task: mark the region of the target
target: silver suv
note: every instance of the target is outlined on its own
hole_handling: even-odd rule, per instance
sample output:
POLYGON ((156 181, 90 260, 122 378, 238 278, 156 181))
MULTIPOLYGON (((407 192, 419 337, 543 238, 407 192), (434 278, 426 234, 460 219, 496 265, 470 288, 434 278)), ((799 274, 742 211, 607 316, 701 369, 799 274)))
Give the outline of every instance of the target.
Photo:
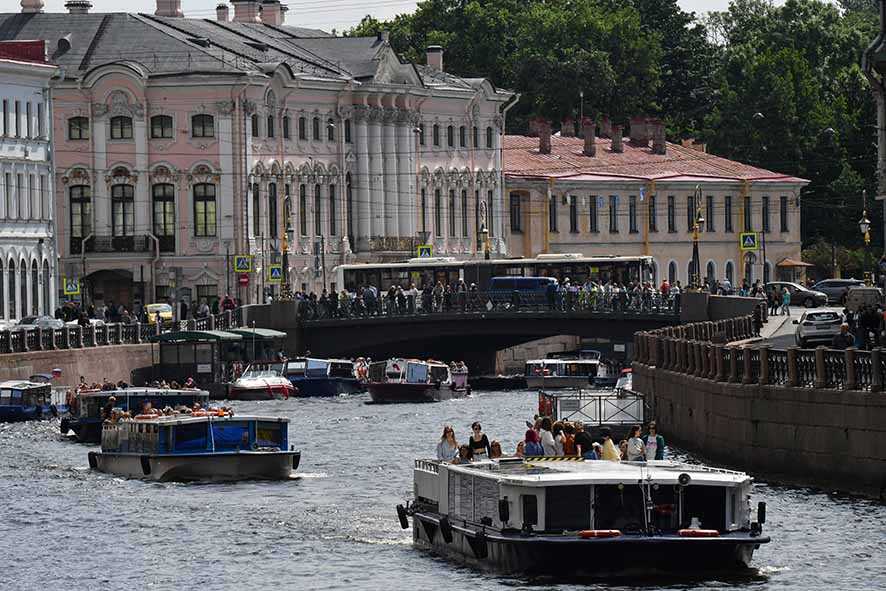
POLYGON ((845 304, 846 295, 850 287, 860 286, 864 286, 864 281, 856 279, 828 279, 820 281, 810 289, 821 292, 826 294, 829 302, 836 303, 845 304))

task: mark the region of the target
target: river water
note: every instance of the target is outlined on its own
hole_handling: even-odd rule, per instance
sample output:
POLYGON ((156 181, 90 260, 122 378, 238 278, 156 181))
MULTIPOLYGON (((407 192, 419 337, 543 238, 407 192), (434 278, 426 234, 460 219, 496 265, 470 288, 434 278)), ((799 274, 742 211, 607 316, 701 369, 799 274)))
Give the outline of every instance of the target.
POLYGON ((453 424, 460 440, 467 439, 471 422, 479 419, 490 438, 502 441, 505 452, 511 452, 535 409, 535 394, 530 392, 475 393, 472 398, 425 405, 368 405, 366 396, 237 404, 240 413, 282 414, 291 418, 290 438, 302 452, 300 478, 288 482, 224 484, 153 484, 90 472, 87 462, 87 447, 60 439, 57 421, 0 425, 0 590, 143 589, 203 591, 221 589, 435 590, 672 588, 677 589, 886 589, 886 506, 862 499, 828 494, 819 490, 758 484, 754 499, 768 502, 767 532, 774 540, 754 554, 754 574, 726 581, 649 581, 629 586, 587 585, 496 576, 453 565, 411 548, 411 530, 400 530, 393 507, 411 496, 413 458, 431 457, 443 423, 453 424))

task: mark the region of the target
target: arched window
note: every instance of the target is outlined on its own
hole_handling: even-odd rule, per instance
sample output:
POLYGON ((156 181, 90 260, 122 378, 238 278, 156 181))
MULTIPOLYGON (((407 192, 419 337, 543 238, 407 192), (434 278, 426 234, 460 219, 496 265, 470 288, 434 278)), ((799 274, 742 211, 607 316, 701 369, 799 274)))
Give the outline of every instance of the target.
POLYGON ((450 125, 447 128, 447 147, 454 147, 455 143, 454 132, 454 126, 450 125))
POLYGON ((453 189, 449 191, 448 211, 449 229, 449 237, 456 237, 456 191, 453 189))
POLYGON ((466 147, 467 143, 466 130, 466 126, 459 126, 459 147, 466 147))
POLYGON ((432 134, 433 132, 433 145, 436 146, 440 146, 440 128, 438 124, 434 124, 432 134))
POLYGON ((745 274, 744 272, 745 279, 749 285, 752 285, 754 280, 754 266, 756 263, 756 255, 752 252, 747 252, 744 257, 745 269, 745 274))
POLYGON ((442 213, 442 198, 440 189, 435 189, 434 198, 434 207, 435 225, 434 230, 437 237, 443 236, 442 213))
POLYGON ((725 268, 725 276, 727 280, 735 288, 734 279, 734 265, 732 261, 727 261, 725 268))
POLYGON ((268 183, 268 234, 269 238, 274 239, 278 237, 277 201, 277 183, 268 183))
POLYGON ((252 210, 253 222, 252 226, 253 230, 253 236, 258 238, 261 234, 261 220, 260 213, 261 209, 260 188, 260 184, 255 182, 252 186, 252 210))
POLYGON ((772 265, 771 262, 767 261, 764 267, 763 280, 764 284, 772 281, 772 277, 771 273, 772 269, 772 265))
POLYGON ((92 230, 91 191, 91 187, 86 185, 76 185, 69 188, 70 206, 70 226, 71 248, 71 253, 79 253, 81 248, 81 241, 89 235, 92 230))
POLYGON ((328 188, 329 193, 329 197, 328 201, 329 205, 328 209, 329 223, 329 232, 330 236, 335 236, 337 233, 337 224, 336 215, 337 211, 336 202, 337 197, 336 190, 336 185, 330 184, 328 188))
POLYGON ((687 267, 687 285, 692 285, 696 279, 696 275, 699 274, 695 268, 694 262, 691 258, 687 267))
POLYGON ((493 127, 486 127, 486 149, 492 149, 494 144, 493 139, 493 127))
POLYGON ((320 121, 319 117, 314 117, 312 120, 312 139, 318 142, 321 138, 320 125, 320 121))
POLYGON ((331 142, 335 142, 335 125, 333 119, 330 118, 327 122, 327 141, 331 142))
POLYGON ((299 188, 299 216, 300 236, 307 236, 307 204, 306 185, 302 183, 299 188))
POLYGON ((215 136, 214 125, 214 116, 207 114, 198 114, 191 117, 192 131, 192 137, 197 138, 211 138, 215 136))
POLYGON ((32 260, 31 265, 31 315, 39 315, 40 301, 39 279, 38 268, 36 260, 32 260))
POLYGON ((677 280, 677 265, 675 261, 670 261, 668 267, 668 279, 670 284, 675 284, 677 280))
POLYGON ((706 279, 709 284, 713 284, 716 280, 716 267, 714 261, 708 261, 706 268, 706 279))
POLYGON ((284 195, 283 208, 284 224, 287 235, 292 232, 292 215, 291 190, 290 184, 284 184, 284 195))
POLYGON ((193 186, 194 206, 194 228, 196 237, 207 237, 216 236, 216 188, 214 184, 204 183, 200 183, 193 186))
POLYGON ((173 137, 173 118, 168 115, 156 115, 150 118, 151 130, 151 139, 168 139, 173 137))
POLYGON ((22 318, 28 314, 28 289, 27 285, 28 273, 27 264, 25 261, 21 261, 19 271, 19 285, 21 297, 21 301, 20 305, 22 318))
POLYGON ((160 250, 164 252, 175 252, 175 208, 174 185, 170 184, 156 184, 152 186, 153 212, 153 233, 158 238, 160 245, 160 250))
POLYGON ((90 136, 90 127, 88 118, 79 116, 68 119, 68 139, 73 140, 87 140, 90 136))
MULTIPOLYGON (((42 292, 44 313, 50 315, 54 312, 51 308, 51 301, 50 299, 52 291, 50 280, 49 262, 44 260, 42 273, 43 281, 43 288, 42 292)), ((2 315, 2 296, 0 296, 0 315, 2 315)))
POLYGON ((269 139, 275 137, 275 119, 273 114, 267 115, 266 122, 266 134, 269 139))
POLYGON ((462 206, 462 233, 463 237, 467 238, 469 233, 468 210, 469 210, 468 203, 468 193, 466 190, 462 190, 461 196, 462 206))
POLYGON ((420 205, 421 209, 421 232, 427 232, 427 190, 423 187, 421 190, 421 201, 420 205))
POLYGON ((290 118, 287 114, 287 116, 283 116, 282 121, 282 133, 284 139, 290 139, 290 118))
POLYGON ((299 140, 306 140, 307 138, 306 118, 302 116, 298 118, 298 134, 299 140))
POLYGON ((658 285, 658 268, 657 261, 653 260, 650 267, 651 280, 654 287, 658 285))
POLYGON ((320 236, 323 234, 322 229, 322 212, 321 208, 322 204, 321 189, 321 184, 316 184, 314 194, 314 236, 320 236))
POLYGON ((251 114, 251 137, 259 137, 259 118, 257 114, 251 114))
POLYGON ((110 135, 111 139, 132 139, 133 135, 132 118, 127 116, 115 116, 110 119, 110 135))
POLYGON ((353 227, 353 199, 352 180, 349 172, 346 176, 346 205, 347 209, 346 218, 347 233, 353 249, 354 240, 353 227))
POLYGON ((16 270, 14 261, 10 258, 8 266, 8 286, 7 293, 9 297, 9 320, 13 320, 17 318, 15 309, 16 307, 16 291, 15 287, 16 275, 16 270))
POLYGON ((134 190, 133 186, 125 184, 116 184, 111 187, 112 209, 112 234, 114 237, 133 236, 134 230, 134 190))

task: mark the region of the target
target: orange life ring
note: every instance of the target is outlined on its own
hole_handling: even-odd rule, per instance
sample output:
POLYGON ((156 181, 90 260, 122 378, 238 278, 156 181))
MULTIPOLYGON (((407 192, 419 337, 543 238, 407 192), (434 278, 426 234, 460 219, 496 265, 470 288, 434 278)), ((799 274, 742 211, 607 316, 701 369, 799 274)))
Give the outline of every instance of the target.
POLYGON ((207 416, 207 412, 202 410, 198 411, 191 412, 191 416, 202 417, 203 417, 207 416))
POLYGON ((583 539, 598 538, 607 538, 618 537, 622 535, 621 531, 616 529, 598 530, 583 530, 578 533, 579 537, 583 539))
POLYGON ((141 414, 135 416, 134 419, 139 420, 147 420, 154 419, 156 415, 149 415, 141 414))

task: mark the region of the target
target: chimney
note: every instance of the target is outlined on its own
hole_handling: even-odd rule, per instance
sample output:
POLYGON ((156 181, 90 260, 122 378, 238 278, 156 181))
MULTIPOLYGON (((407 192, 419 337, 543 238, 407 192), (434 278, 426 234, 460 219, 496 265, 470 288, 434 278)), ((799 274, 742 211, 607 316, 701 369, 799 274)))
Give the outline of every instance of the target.
POLYGON ((648 145, 650 136, 646 118, 642 117, 632 117, 630 121, 630 141, 634 144, 644 147, 648 145))
POLYGON ((601 117, 600 132, 600 137, 604 138, 608 138, 612 137, 612 127, 610 119, 606 116, 601 117))
POLYGON ((594 157, 596 156, 596 144, 595 140, 596 128, 596 123, 591 117, 585 117, 582 121, 582 134, 584 138, 584 144, 583 153, 585 156, 594 157))
POLYGON ((662 155, 666 154, 667 150, 665 131, 664 123, 658 119, 649 120, 648 126, 649 125, 652 137, 652 154, 662 155))
POLYGON ((551 154, 551 123, 547 119, 539 118, 537 122, 539 137, 539 154, 551 154))
POLYGON ((21 0, 20 4, 22 13, 42 13, 44 8, 44 0, 21 0))
POLYGON ((261 19, 259 15, 259 4, 257 0, 231 0, 234 6, 234 15, 233 22, 252 23, 261 22, 261 19))
POLYGON ((427 65, 439 71, 443 71, 443 48, 438 45, 431 45, 426 48, 426 53, 427 65))
POLYGON ((69 14, 87 14, 92 7, 92 3, 88 0, 68 0, 65 4, 65 6, 68 10, 69 14))
POLYGON ((575 137, 575 127, 574 120, 570 117, 568 117, 561 122, 561 137, 575 137))
POLYGON ((157 0, 157 8, 155 12, 155 16, 170 17, 183 17, 183 13, 181 9, 181 0, 157 0))
POLYGON ((616 153, 621 153, 624 151, 623 142, 623 125, 613 125, 611 130, 612 134, 611 141, 611 152, 616 153))
POLYGON ((281 4, 279 0, 263 0, 261 6, 261 12, 260 16, 263 23, 267 25, 280 26, 283 21, 283 16, 281 8, 281 4))
POLYGON ((230 17, 229 16, 229 6, 225 3, 219 3, 216 7, 216 18, 218 22, 228 22, 230 17))

